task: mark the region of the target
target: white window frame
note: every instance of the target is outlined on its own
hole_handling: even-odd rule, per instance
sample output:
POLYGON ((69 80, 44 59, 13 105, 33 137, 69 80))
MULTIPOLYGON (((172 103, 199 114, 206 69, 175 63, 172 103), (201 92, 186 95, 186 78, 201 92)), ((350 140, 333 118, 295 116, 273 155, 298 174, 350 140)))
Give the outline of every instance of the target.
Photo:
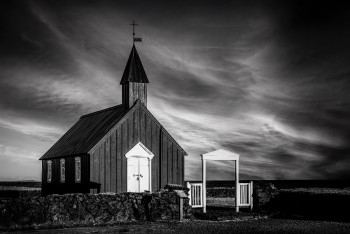
POLYGON ((76 183, 80 183, 81 181, 81 158, 79 157, 75 157, 75 181, 76 183))
POLYGON ((60 182, 63 183, 65 182, 65 159, 61 158, 63 159, 60 159, 60 182))
POLYGON ((52 182, 52 162, 53 161, 49 160, 47 162, 47 182, 50 183, 52 182))

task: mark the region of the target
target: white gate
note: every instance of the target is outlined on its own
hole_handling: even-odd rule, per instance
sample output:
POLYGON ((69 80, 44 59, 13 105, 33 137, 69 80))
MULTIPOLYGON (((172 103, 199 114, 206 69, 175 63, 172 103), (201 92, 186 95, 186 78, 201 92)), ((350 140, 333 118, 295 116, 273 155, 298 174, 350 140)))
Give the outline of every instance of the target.
POLYGON ((203 207, 203 200, 202 187, 202 183, 191 183, 187 182, 187 186, 189 189, 189 203, 192 207, 193 208, 198 208, 203 207))
POLYGON ((249 182, 251 183, 239 183, 240 189, 240 195, 239 206, 242 207, 250 207, 250 209, 253 209, 253 182, 249 182))
MULTIPOLYGON (((253 183, 252 181, 249 183, 239 183, 239 187, 240 191, 239 190, 240 197, 238 206, 241 207, 250 207, 250 209, 253 209, 253 183)), ((192 207, 193 208, 198 208, 203 207, 202 183, 193 183, 187 182, 187 188, 189 188, 189 203, 192 207)))

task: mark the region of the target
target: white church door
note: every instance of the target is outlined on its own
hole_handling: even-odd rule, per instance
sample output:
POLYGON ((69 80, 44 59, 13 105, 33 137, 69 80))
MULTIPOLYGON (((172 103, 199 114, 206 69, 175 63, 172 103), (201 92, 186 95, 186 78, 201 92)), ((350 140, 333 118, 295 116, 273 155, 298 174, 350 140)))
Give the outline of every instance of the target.
POLYGON ((154 155, 141 143, 137 143, 125 156, 127 159, 127 192, 138 192, 151 191, 151 160, 154 155))
POLYGON ((128 159, 128 192, 140 192, 149 191, 150 187, 149 164, 149 158, 144 158, 132 157, 128 159))

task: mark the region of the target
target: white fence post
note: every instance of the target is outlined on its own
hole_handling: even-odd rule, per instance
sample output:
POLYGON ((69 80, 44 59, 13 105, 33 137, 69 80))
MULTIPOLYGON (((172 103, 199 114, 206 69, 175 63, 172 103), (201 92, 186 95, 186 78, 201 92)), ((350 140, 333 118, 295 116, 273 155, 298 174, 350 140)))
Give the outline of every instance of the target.
POLYGON ((250 209, 253 210, 253 181, 251 181, 250 184, 250 209))
POLYGON ((188 191, 189 201, 189 205, 192 205, 191 200, 191 186, 190 182, 186 182, 186 185, 189 190, 188 191))

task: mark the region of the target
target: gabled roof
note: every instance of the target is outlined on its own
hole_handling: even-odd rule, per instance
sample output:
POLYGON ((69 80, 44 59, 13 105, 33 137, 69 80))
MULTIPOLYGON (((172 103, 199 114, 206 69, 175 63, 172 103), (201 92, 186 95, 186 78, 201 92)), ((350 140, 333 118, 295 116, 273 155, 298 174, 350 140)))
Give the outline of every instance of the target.
POLYGON ((136 49, 135 45, 133 45, 128 61, 126 66, 120 83, 121 85, 128 82, 143 83, 149 83, 145 71, 143 67, 139 56, 136 49))
POLYGON ((54 158, 58 157, 67 156, 86 154, 125 114, 124 108, 121 104, 120 105, 105 109, 92 113, 83 116, 61 137, 39 160, 54 158))
POLYGON ((121 124, 128 119, 128 117, 132 115, 134 111, 140 108, 160 127, 162 132, 167 135, 182 152, 184 155, 188 155, 183 149, 172 137, 142 103, 140 100, 137 100, 133 107, 126 111, 125 112, 124 106, 120 105, 109 108, 88 114, 82 116, 60 139, 39 159, 41 160, 69 156, 88 154, 92 149, 98 145, 98 142, 102 141, 108 134, 111 130, 121 124))

